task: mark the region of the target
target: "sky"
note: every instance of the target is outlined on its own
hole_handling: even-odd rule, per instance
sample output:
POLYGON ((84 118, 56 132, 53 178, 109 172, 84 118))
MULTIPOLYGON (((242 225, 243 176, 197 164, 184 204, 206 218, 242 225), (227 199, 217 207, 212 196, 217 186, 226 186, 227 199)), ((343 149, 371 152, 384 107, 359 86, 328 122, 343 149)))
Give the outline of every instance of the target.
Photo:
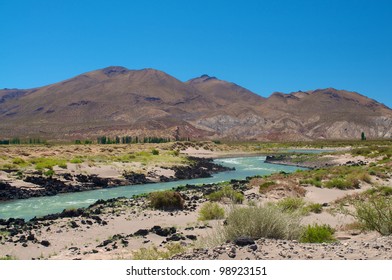
POLYGON ((205 74, 235 83, 265 97, 276 91, 285 93, 331 87, 359 92, 392 108, 392 1, 364 0, 311 0, 229 1, 156 0, 134 1, 69 0, 45 1, 0 0, 0 88, 32 88, 58 82, 86 72, 110 66, 122 66, 132 69, 154 68, 165 72, 183 81, 205 74))

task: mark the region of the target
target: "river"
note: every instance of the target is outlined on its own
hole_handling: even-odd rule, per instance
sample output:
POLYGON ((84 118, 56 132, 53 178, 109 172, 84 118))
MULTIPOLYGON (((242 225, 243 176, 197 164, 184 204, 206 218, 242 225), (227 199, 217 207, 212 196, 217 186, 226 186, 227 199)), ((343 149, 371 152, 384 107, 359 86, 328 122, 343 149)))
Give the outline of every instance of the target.
POLYGON ((266 175, 282 171, 289 173, 304 168, 274 164, 264 163, 265 156, 258 156, 256 157, 241 157, 218 159, 213 160, 215 163, 230 167, 235 167, 236 171, 231 171, 218 173, 209 178, 203 178, 170 182, 127 186, 72 193, 66 193, 54 196, 49 196, 2 202, 0 204, 0 218, 4 219, 13 218, 23 218, 27 220, 32 218, 60 212, 64 209, 86 207, 90 205, 99 199, 107 199, 119 197, 131 197, 135 195, 161 190, 166 190, 175 187, 188 184, 204 184, 221 182, 233 179, 244 179, 249 176, 262 175, 266 175))

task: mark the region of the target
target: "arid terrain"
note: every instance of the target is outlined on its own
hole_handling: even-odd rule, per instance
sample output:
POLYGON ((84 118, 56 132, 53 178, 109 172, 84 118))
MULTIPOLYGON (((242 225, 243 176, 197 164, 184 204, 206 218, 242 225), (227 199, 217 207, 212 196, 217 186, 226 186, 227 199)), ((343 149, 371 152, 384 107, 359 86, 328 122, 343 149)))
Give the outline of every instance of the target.
MULTIPOLYGON (((264 154, 273 155, 270 160, 287 164, 310 167, 312 169, 290 173, 281 173, 201 186, 188 185, 172 190, 129 198, 118 198, 97 202, 86 208, 65 210, 59 213, 26 221, 18 219, 0 220, 0 256, 4 259, 223 259, 392 259, 392 247, 390 215, 392 190, 391 154, 392 148, 390 141, 364 141, 356 142, 300 144, 246 143, 179 142, 162 144, 124 145, 81 145, 27 146, 20 145, 1 146, 1 165, 0 178, 3 194, 7 193, 6 183, 15 188, 47 188, 31 183, 26 185, 25 178, 35 176, 56 179, 67 184, 76 183, 79 175, 90 177, 95 175, 106 183, 129 183, 123 173, 144 175, 144 180, 176 179, 176 167, 193 166, 188 156, 195 156, 200 158, 264 154), (293 148, 310 150, 322 146, 332 153, 314 154, 285 153, 281 156, 276 152, 293 148), (37 159, 43 157, 52 161, 43 163, 37 159), (67 180, 63 174, 70 174, 73 180, 67 180), (377 213, 381 208, 384 212, 380 217, 377 213)), ((199 177, 198 168, 190 168, 184 173, 199 177)), ((209 172, 220 172, 208 164, 200 168, 209 172)))
POLYGON ((105 136, 115 137, 128 135, 134 137, 156 136, 174 139, 190 139, 275 140, 354 139, 359 139, 363 131, 368 139, 388 138, 392 137, 392 110, 386 106, 359 93, 331 88, 300 91, 287 94, 275 92, 266 99, 236 84, 205 75, 183 82, 168 74, 154 69, 130 70, 123 67, 108 67, 103 69, 92 71, 52 85, 31 89, 0 89, 0 137, 5 138, 19 137, 23 140, 31 138, 55 139, 59 141, 68 140, 87 139, 95 141, 96 137, 105 136))

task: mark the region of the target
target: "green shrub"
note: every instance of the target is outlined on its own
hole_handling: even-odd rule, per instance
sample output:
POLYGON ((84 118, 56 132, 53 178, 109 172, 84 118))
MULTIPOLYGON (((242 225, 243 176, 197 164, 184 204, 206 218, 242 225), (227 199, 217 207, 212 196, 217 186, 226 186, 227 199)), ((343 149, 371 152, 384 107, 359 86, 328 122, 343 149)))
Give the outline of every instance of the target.
POLYGON ((239 192, 234 190, 231 186, 224 186, 218 191, 214 192, 207 196, 208 199, 212 201, 219 201, 223 199, 223 198, 227 198, 231 199, 234 203, 242 203, 244 199, 244 195, 243 194, 239 192))
POLYGON ((199 214, 199 220, 203 221, 207 220, 211 220, 220 219, 224 218, 224 209, 217 203, 210 202, 206 202, 201 208, 199 214))
POLYGON ((7 255, 3 257, 0 257, 0 260, 16 260, 16 258, 12 256, 8 255, 7 255))
POLYGON ((264 193, 270 186, 276 185, 276 182, 272 181, 268 181, 263 183, 259 186, 259 191, 260 193, 264 193))
POLYGON ((315 224, 313 225, 308 225, 302 234, 300 240, 300 242, 307 243, 315 243, 332 242, 336 240, 333 236, 334 232, 335 232, 333 228, 326 224, 322 225, 315 224))
POLYGON ((155 149, 153 149, 151 153, 153 154, 151 155, 159 155, 159 150, 155 149))
POLYGON ((312 203, 306 206, 306 207, 308 210, 309 211, 314 213, 318 213, 317 214, 322 212, 322 205, 319 203, 312 203))
POLYGON ((83 159, 77 157, 72 159, 71 158, 70 163, 76 164, 80 164, 83 163, 83 159))
POLYGON ((20 165, 22 166, 27 164, 26 161, 21 158, 17 157, 13 159, 12 163, 16 165, 20 165))
POLYGON ((299 239, 302 229, 300 222, 300 216, 293 213, 283 212, 280 208, 273 204, 268 204, 263 206, 249 207, 235 207, 228 215, 226 222, 227 225, 222 228, 225 240, 233 240, 236 238, 243 236, 247 236, 254 239, 264 238, 285 239, 299 239))
POLYGON ((283 199, 279 201, 278 200, 277 206, 282 209, 283 212, 293 212, 302 210, 304 208, 305 204, 304 200, 301 198, 291 197, 287 197, 283 199))
POLYGON ((155 246, 148 248, 141 248, 137 251, 133 253, 133 259, 136 260, 151 260, 168 259, 177 254, 183 253, 185 250, 184 246, 178 243, 174 243, 172 244, 168 244, 165 248, 165 250, 158 250, 155 246))
POLYGON ((337 188, 343 190, 349 189, 352 188, 352 183, 351 183, 346 180, 342 178, 333 178, 325 183, 324 186, 327 188, 337 188))
POLYGON ((55 174, 54 170, 50 169, 46 171, 43 173, 43 174, 48 177, 52 177, 54 174, 55 176, 55 174))
POLYGON ((382 186, 378 188, 380 189, 379 190, 382 195, 387 196, 391 196, 392 194, 392 188, 387 186, 382 186))
POLYGON ((310 178, 308 179, 300 180, 300 182, 298 182, 302 185, 303 184, 309 185, 313 185, 320 188, 321 186, 322 188, 322 183, 320 178, 310 178))
POLYGON ((52 169, 54 166, 58 166, 62 168, 66 168, 67 167, 66 162, 67 161, 62 159, 46 158, 34 158, 36 159, 32 159, 30 163, 35 164, 35 168, 38 170, 48 169, 52 169))
POLYGON ((184 205, 184 200, 180 194, 180 193, 169 190, 167 191, 163 191, 153 192, 148 195, 148 199, 150 202, 151 207, 155 208, 156 209, 168 210, 183 209, 184 205))
POLYGON ((378 196, 374 195, 365 201, 354 201, 354 205, 355 211, 353 215, 356 217, 359 222, 363 224, 365 228, 370 230, 374 230, 378 232, 382 235, 392 235, 392 196, 378 196))

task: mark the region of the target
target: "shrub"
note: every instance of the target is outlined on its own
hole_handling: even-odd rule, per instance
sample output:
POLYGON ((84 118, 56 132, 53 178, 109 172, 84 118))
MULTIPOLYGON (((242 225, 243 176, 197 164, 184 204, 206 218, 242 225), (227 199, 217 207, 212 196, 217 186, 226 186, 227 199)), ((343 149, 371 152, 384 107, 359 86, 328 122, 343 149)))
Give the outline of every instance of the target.
POLYGON ((159 155, 159 150, 153 149, 151 153, 153 154, 151 155, 159 155))
POLYGON ((346 180, 342 178, 333 178, 325 183, 324 186, 327 188, 337 188, 343 190, 347 189, 352 188, 352 182, 351 184, 346 180))
POLYGON ((46 158, 36 158, 31 160, 31 163, 35 164, 35 166, 37 170, 47 169, 51 169, 56 165, 62 168, 67 168, 66 161, 62 159, 46 158))
POLYGON ((173 243, 175 244, 169 244, 164 248, 167 250, 158 250, 155 246, 148 248, 142 248, 137 251, 133 253, 133 259, 136 260, 151 260, 168 259, 177 254, 183 253, 186 250, 183 246, 178 243, 173 243))
POLYGON ((244 199, 244 195, 243 194, 239 192, 234 190, 231 186, 224 186, 218 191, 214 192, 206 197, 212 201, 219 201, 223 199, 223 198, 227 198, 231 199, 234 203, 242 203, 244 199))
POLYGON ((12 163, 16 165, 25 165, 26 163, 26 161, 21 158, 17 157, 13 159, 12 163))
POLYGON ((54 174, 55 176, 55 174, 54 170, 50 169, 44 172, 44 175, 48 177, 52 177, 54 174))
POLYGON ((365 228, 370 230, 374 230, 378 232, 382 235, 392 235, 392 200, 391 196, 371 196, 368 200, 364 201, 355 201, 354 204, 355 211, 353 215, 357 218, 357 220, 363 224, 365 228))
POLYGON ((276 182, 272 181, 268 181, 263 183, 259 186, 259 191, 260 193, 264 193, 270 186, 276 185, 276 182))
POLYGON ((306 207, 310 212, 317 213, 317 214, 322 212, 322 205, 319 203, 312 203, 306 206, 306 207))
POLYGON ((218 203, 206 202, 201 208, 199 214, 199 220, 203 221, 207 220, 211 220, 220 219, 224 218, 224 210, 218 203))
POLYGON ((300 222, 300 216, 292 213, 283 212, 280 208, 273 204, 268 204, 263 206, 249 207, 244 208, 242 207, 236 207, 229 213, 226 220, 227 224, 223 229, 223 234, 226 240, 233 240, 238 237, 245 236, 255 239, 263 238, 286 239, 299 239, 302 229, 300 222))
POLYGON ((168 190, 169 191, 163 191, 153 192, 148 195, 148 198, 150 202, 151 207, 155 208, 156 209, 168 210, 183 209, 184 205, 184 201, 180 193, 168 190))
POLYGON ((0 257, 0 260, 16 260, 16 258, 12 256, 8 255, 7 255, 3 257, 0 257))
POLYGON ((321 225, 316 224, 312 225, 308 225, 302 234, 300 240, 300 242, 307 243, 315 243, 332 242, 336 240, 333 236, 334 232, 335 232, 333 228, 332 228, 328 225, 325 224, 321 225))
POLYGON ((70 160, 70 163, 77 164, 83 163, 83 159, 79 158, 74 158, 70 160))
POLYGON ((293 212, 301 210, 304 208, 305 204, 304 200, 301 198, 291 197, 287 197, 281 200, 277 203, 278 207, 282 209, 282 211, 287 212, 293 212))
POLYGON ((303 185, 301 184, 306 184, 313 185, 320 188, 321 186, 322 188, 322 183, 320 179, 318 178, 312 178, 308 179, 300 180, 300 184, 303 185))

